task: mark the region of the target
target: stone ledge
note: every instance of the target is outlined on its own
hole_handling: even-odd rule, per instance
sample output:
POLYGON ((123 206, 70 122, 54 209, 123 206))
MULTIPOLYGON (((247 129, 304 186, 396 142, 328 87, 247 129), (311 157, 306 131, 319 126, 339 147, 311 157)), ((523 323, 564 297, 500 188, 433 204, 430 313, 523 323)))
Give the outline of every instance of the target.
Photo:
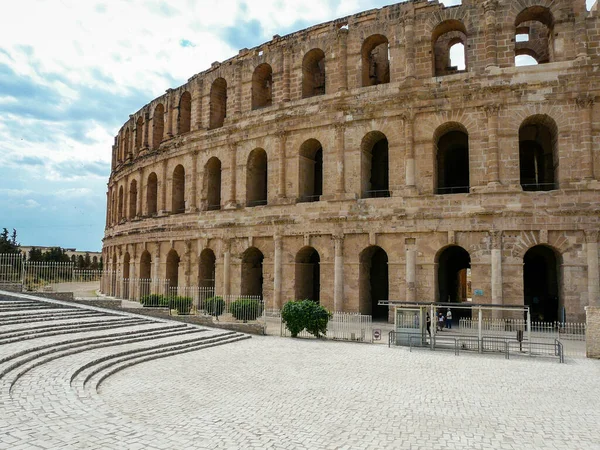
POLYGON ((588 358, 600 359, 600 307, 592 306, 588 306, 586 309, 586 354, 588 358))

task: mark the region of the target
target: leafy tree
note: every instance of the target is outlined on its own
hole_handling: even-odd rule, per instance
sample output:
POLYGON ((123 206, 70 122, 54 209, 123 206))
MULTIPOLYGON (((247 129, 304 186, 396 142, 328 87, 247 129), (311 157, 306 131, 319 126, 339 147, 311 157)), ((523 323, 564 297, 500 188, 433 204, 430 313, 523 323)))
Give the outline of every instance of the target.
POLYGON ((43 259, 43 254, 41 250, 35 247, 32 247, 28 254, 28 261, 35 262, 41 262, 45 259, 43 259))
POLYGON ((297 337, 297 335, 305 329, 311 334, 318 338, 322 335, 326 335, 327 325, 329 320, 333 315, 322 306, 311 300, 295 300, 285 304, 281 313, 282 319, 288 329, 293 337, 297 337))
POLYGON ((0 253, 20 253, 19 244, 17 241, 17 233, 14 228, 12 234, 9 235, 9 232, 7 228, 3 228, 3 230, 0 234, 0 253))
POLYGON ((85 255, 84 259, 83 268, 89 269, 90 267, 91 269, 91 260, 90 256, 88 252, 86 252, 85 255))

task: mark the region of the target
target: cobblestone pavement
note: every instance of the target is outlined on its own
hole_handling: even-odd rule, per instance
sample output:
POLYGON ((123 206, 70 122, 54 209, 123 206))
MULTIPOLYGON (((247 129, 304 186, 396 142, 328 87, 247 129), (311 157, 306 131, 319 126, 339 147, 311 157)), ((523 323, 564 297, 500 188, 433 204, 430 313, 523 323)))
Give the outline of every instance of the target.
MULTIPOLYGON (((6 339, 9 334, 29 332, 32 323, 9 323, 14 311, 0 312, 0 402, 0 449, 68 448, 80 449, 416 449, 600 449, 600 361, 569 359, 562 365, 555 360, 499 357, 424 350, 410 352, 405 348, 271 337, 259 337, 141 363, 104 378, 85 367, 92 362, 97 366, 120 351, 145 351, 149 342, 133 340, 126 345, 92 346, 78 352, 63 351, 61 358, 49 359, 25 372, 10 369, 10 364, 27 357, 27 349, 68 346, 87 336, 80 328, 71 333, 16 340, 6 339)), ((151 332, 167 322, 126 325, 129 332, 151 332)), ((193 335, 169 336, 165 334, 154 338, 151 345, 169 345, 193 335)), ((122 319, 112 316, 77 318, 75 323, 110 322, 122 319)), ((107 339, 121 328, 94 331, 94 339, 107 339)), ((206 329, 200 336, 217 336, 221 331, 206 329)), ((61 327, 73 319, 57 319, 52 322, 61 327)), ((23 318, 36 313, 23 310, 23 318)))

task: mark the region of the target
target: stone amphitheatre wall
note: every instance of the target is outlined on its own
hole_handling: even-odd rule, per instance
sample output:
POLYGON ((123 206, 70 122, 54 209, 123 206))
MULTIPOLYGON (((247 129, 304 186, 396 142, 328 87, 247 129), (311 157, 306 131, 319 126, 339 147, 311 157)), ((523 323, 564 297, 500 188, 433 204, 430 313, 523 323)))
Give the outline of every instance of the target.
POLYGON ((600 23, 596 10, 586 11, 584 0, 466 0, 454 7, 418 0, 367 11, 273 39, 191 77, 187 83, 162 95, 131 116, 115 139, 107 197, 107 216, 103 253, 107 268, 126 278, 162 278, 182 286, 213 286, 222 294, 262 294, 270 307, 280 307, 288 298, 315 297, 330 309, 386 315, 375 304, 378 299, 413 300, 465 300, 502 305, 542 304, 538 319, 559 318, 564 307, 568 320, 583 320, 585 306, 599 303, 598 248, 597 244, 600 204, 600 110, 598 106, 600 23), (451 63, 450 48, 464 48, 465 70, 451 63), (540 65, 515 67, 515 56, 534 57, 540 65), (542 278, 544 287, 538 289, 530 281, 542 278))

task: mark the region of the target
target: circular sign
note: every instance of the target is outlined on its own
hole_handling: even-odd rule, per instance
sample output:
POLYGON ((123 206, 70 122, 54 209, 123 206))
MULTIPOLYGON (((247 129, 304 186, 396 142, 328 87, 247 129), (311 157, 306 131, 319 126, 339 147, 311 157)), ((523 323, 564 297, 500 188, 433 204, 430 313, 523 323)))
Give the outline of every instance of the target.
POLYGON ((374 329, 373 332, 373 336, 374 340, 380 340, 381 338, 381 330, 379 329, 374 329))

